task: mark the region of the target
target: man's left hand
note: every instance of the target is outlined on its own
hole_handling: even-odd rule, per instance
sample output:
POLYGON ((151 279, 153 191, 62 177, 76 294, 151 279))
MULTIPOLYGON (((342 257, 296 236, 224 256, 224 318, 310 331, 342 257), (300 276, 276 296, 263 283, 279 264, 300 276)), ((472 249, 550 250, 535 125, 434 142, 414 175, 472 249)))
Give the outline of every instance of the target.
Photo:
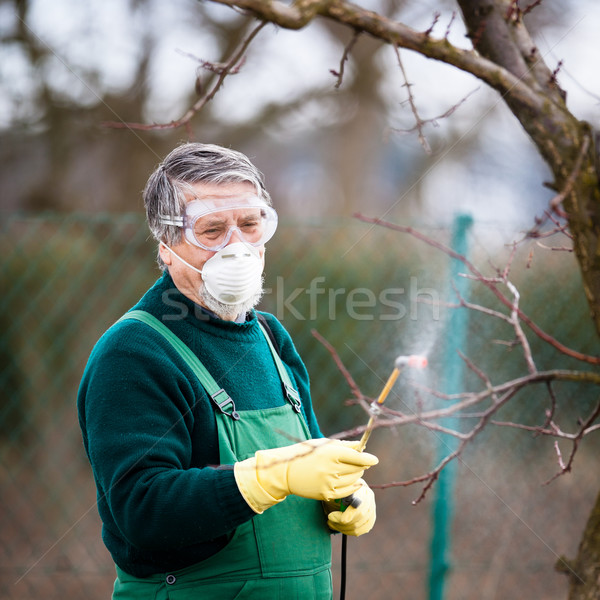
POLYGON ((360 489, 352 494, 360 499, 360 505, 356 507, 348 506, 343 512, 339 510, 339 502, 333 501, 322 502, 328 517, 328 526, 332 529, 351 536, 359 536, 370 531, 374 525, 376 518, 376 507, 374 493, 362 478, 360 481, 361 485, 360 489))

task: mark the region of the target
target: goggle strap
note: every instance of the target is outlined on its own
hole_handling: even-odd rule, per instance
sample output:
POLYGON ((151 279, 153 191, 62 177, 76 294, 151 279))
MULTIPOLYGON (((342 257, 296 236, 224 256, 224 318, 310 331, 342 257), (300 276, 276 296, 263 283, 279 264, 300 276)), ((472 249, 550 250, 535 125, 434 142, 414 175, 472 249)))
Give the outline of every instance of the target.
POLYGON ((183 227, 184 223, 184 217, 176 217, 165 215, 159 215, 159 220, 161 224, 166 225, 170 225, 179 227, 183 227))

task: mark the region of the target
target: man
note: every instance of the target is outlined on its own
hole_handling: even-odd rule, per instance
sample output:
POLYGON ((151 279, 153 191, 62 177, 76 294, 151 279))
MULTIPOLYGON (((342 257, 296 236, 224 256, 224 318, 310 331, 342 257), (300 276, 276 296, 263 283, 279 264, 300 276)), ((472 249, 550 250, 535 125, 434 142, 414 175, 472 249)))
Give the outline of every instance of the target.
POLYGON ((170 153, 149 179, 144 194, 148 225, 158 244, 158 261, 164 273, 133 308, 104 334, 93 350, 81 382, 78 408, 84 443, 95 476, 104 541, 117 566, 114 599, 153 598, 218 598, 303 599, 332 597, 330 531, 359 535, 370 530, 375 520, 374 494, 361 478, 365 469, 377 463, 376 456, 356 451, 356 443, 323 439, 311 406, 308 374, 287 332, 273 316, 253 310, 261 297, 265 246, 276 230, 277 218, 259 172, 243 154, 214 145, 184 144, 170 153), (361 502, 342 511, 337 500, 354 493, 361 502))

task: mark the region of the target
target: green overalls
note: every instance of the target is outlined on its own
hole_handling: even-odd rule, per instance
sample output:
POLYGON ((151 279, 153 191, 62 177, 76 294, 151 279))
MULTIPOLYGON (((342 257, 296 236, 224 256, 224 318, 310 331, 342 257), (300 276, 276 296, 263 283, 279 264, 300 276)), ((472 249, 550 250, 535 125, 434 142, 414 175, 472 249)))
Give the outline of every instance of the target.
MULTIPOLYGON (((112 600, 182 600, 193 599, 228 600, 232 599, 283 600, 332 599, 330 531, 320 502, 291 495, 283 501, 238 527, 227 545, 214 555, 198 564, 173 572, 156 574, 147 578, 133 577, 118 568, 112 600)), ((221 465, 230 465, 253 456, 256 450, 286 446, 311 437, 300 409, 300 401, 288 375, 266 332, 261 328, 270 348, 289 400, 284 406, 264 410, 236 411, 233 401, 218 385, 199 360, 188 347, 157 319, 142 311, 131 311, 123 317, 143 321, 164 335, 187 362, 219 408, 216 414, 221 465)))

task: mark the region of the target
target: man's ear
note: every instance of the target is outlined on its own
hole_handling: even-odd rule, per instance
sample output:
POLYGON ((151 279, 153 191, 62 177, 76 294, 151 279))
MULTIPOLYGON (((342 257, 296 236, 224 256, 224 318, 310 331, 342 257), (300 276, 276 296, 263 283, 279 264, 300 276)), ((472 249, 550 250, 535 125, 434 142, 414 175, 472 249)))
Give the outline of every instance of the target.
POLYGON ((170 250, 165 244, 161 242, 158 249, 160 257, 165 265, 170 266, 172 263, 172 255, 170 250))

